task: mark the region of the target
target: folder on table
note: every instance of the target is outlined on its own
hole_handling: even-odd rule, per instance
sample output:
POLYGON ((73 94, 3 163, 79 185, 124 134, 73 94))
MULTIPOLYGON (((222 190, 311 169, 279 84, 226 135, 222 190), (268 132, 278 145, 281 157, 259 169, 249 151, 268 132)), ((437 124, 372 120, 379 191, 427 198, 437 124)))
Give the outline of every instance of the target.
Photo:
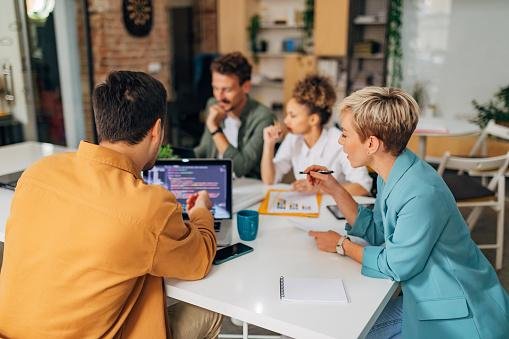
POLYGON ((294 191, 277 189, 271 189, 267 191, 264 199, 260 205, 259 210, 260 214, 293 216, 312 217, 319 217, 320 212, 321 194, 317 193, 303 193, 294 191))

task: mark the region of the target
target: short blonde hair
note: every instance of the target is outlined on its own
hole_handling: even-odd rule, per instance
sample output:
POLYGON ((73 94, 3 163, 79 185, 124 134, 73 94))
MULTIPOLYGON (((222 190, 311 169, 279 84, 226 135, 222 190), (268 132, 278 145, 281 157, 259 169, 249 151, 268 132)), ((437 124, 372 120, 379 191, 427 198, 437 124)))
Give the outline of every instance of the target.
POLYGON ((387 151, 396 156, 402 153, 416 127, 419 117, 419 107, 417 103, 409 94, 398 88, 382 87, 367 87, 353 93, 344 99, 340 105, 340 113, 348 109, 353 113, 353 124, 355 131, 359 134, 361 141, 365 141, 369 136, 375 136, 383 141, 387 151))

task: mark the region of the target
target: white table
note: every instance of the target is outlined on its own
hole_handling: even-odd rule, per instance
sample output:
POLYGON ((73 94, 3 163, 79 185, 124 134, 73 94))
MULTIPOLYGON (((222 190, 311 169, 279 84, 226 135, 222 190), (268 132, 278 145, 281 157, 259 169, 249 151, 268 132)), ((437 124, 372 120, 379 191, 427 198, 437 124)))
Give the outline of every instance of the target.
MULTIPOLYGON (((324 253, 317 249, 312 238, 292 224, 292 218, 269 216, 260 216, 260 226, 257 240, 246 243, 256 249, 251 253, 213 268, 210 274, 203 280, 191 282, 167 280, 167 295, 241 320, 246 322, 297 338, 355 338, 365 336, 398 286, 394 281, 369 278, 360 274, 361 265, 348 258, 332 253, 324 253), (280 275, 296 277, 342 277, 350 303, 345 305, 281 302, 279 298, 279 279, 280 275)), ((0 147, 0 175, 21 171, 43 156, 67 150, 63 147, 28 142, 16 145, 0 147)), ((321 229, 334 229, 343 233, 345 222, 336 220, 324 206, 334 203, 330 197, 325 196, 322 204, 320 218, 298 219, 300 221, 306 220, 321 229)), ((5 226, 13 194, 10 190, 0 189, 0 242, 5 240, 5 226)), ((235 217, 233 224, 234 243, 238 241, 235 217)), ((363 198, 360 202, 370 202, 372 198, 363 198)))
POLYGON ((8 215, 9 215, 10 208, 12 197, 14 193, 13 191, 6 189, 0 188, 0 242, 4 242, 5 238, 5 227, 8 215))
POLYGON ((479 126, 464 120, 440 118, 420 118, 414 134, 419 137, 419 154, 422 159, 424 159, 426 155, 427 137, 455 137, 476 134, 480 132, 479 126))
MULTIPOLYGON (((291 221, 293 218, 260 215, 260 224, 257 238, 251 242, 243 242, 254 248, 253 252, 212 268, 210 274, 203 280, 190 282, 174 280, 167 280, 167 296, 203 307, 273 331, 297 338, 355 338, 365 336, 397 288, 397 283, 389 280, 369 278, 361 275, 361 265, 346 257, 341 257, 334 253, 321 252, 315 247, 314 239, 308 236, 306 232, 294 226, 291 221), (279 279, 281 275, 295 277, 307 277, 342 278, 350 303, 345 305, 331 304, 284 302, 279 299, 279 279)), ((297 218, 301 222, 305 220, 323 230, 332 229, 344 233, 345 222, 336 220, 325 206, 334 203, 329 196, 325 196, 321 208, 320 218, 297 218)), ((239 241, 234 218, 234 243, 239 241)))
POLYGON ((31 142, 23 142, 15 144, 3 146, 0 147, 0 175, 10 174, 25 170, 29 166, 42 157, 65 151, 71 151, 68 148, 47 143, 31 142))
MULTIPOLYGON (((0 176, 3 175, 19 172, 24 170, 42 157, 71 150, 65 147, 47 143, 33 142, 29 141, 20 143, 3 146, 0 146, 0 176)), ((12 198, 13 192, 9 190, 0 188, 0 241, 3 242, 5 238, 5 226, 10 207, 10 203, 12 198)))

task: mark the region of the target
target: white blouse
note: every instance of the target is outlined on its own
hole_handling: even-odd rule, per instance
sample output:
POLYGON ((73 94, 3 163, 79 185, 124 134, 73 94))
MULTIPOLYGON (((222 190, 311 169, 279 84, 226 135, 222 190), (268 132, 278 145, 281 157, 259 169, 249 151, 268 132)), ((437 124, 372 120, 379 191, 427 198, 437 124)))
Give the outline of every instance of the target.
POLYGON ((298 174, 310 165, 320 165, 334 171, 333 176, 340 182, 358 183, 370 193, 372 180, 368 173, 366 167, 353 168, 347 158, 342 146, 338 144, 338 140, 341 134, 340 129, 334 128, 324 128, 317 142, 310 149, 306 144, 302 135, 288 134, 281 144, 273 160, 275 167, 275 183, 280 182, 283 176, 293 168, 294 175, 297 180, 306 178, 305 174, 298 174))

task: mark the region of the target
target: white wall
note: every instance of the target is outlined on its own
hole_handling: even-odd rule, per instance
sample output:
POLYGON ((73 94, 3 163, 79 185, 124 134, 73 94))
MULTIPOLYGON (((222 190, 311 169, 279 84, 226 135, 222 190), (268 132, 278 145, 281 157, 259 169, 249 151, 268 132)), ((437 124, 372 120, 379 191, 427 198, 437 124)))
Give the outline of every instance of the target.
POLYGON ((35 140, 36 136, 34 120, 30 114, 34 114, 27 105, 27 92, 29 88, 25 88, 25 84, 22 63, 20 44, 18 29, 21 29, 18 21, 17 23, 15 4, 17 0, 4 0, 2 3, 2 18, 0 21, 0 65, 6 63, 12 65, 13 73, 15 103, 12 109, 12 113, 17 120, 24 124, 25 139, 31 140, 35 140))
POLYGON ((403 57, 403 87, 411 93, 415 83, 419 82, 425 85, 428 95, 428 103, 436 106, 436 115, 450 117, 471 117, 476 114, 471 103, 473 99, 483 102, 489 100, 500 87, 509 85, 509 0, 405 0, 403 4, 403 24, 402 35, 403 57))

